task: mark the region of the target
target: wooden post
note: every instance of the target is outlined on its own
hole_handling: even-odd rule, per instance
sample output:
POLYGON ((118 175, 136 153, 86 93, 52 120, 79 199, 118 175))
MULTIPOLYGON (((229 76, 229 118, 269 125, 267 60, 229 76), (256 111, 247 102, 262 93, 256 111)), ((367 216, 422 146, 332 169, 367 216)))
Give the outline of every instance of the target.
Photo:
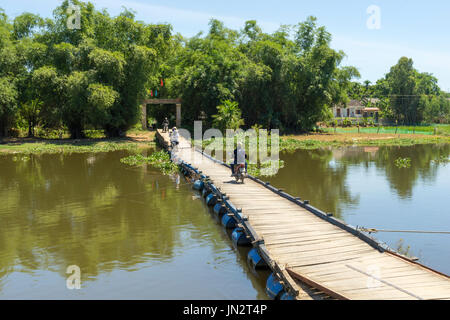
POLYGON ((176 125, 177 127, 181 127, 181 104, 176 104, 176 125))
POLYGON ((141 113, 141 120, 142 128, 143 130, 147 130, 147 116, 146 103, 142 104, 141 113))

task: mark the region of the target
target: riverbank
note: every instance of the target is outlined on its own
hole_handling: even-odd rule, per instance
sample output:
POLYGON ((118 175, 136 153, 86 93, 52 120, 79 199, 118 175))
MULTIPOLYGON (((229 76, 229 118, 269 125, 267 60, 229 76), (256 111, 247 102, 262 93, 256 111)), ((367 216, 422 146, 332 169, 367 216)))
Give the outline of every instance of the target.
POLYGON ((316 149, 324 147, 337 147, 354 145, 363 146, 408 146, 420 144, 433 144, 450 143, 450 136, 443 136, 411 134, 387 134, 365 133, 308 133, 310 134, 296 135, 291 135, 283 136, 280 143, 280 150, 311 149, 316 149))
MULTIPOLYGON (((105 152, 119 150, 130 150, 149 147, 155 145, 155 132, 151 131, 132 130, 127 133, 126 137, 113 139, 105 138, 73 139, 51 139, 29 138, 12 138, 4 139, 0 144, 0 154, 16 153, 29 154, 52 153, 66 153, 105 152)), ((287 135, 281 137, 280 146, 280 150, 312 149, 316 149, 324 147, 337 147, 354 145, 365 146, 404 146, 420 144, 431 144, 450 143, 450 136, 442 136, 411 134, 398 134, 350 133, 311 133, 299 135, 287 135)))
POLYGON ((120 150, 137 150, 141 148, 145 148, 155 145, 154 138, 156 132, 144 131, 134 131, 127 132, 126 138, 100 138, 78 139, 51 139, 29 138, 10 138, 0 141, 0 154, 30 154, 53 153, 69 153, 106 152, 120 150))

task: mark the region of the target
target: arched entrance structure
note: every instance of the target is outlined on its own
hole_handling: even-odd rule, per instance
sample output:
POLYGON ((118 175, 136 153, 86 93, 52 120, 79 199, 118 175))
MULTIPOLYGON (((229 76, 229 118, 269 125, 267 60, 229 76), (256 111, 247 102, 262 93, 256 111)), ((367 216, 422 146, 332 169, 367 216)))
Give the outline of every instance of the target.
POLYGON ((147 129, 147 111, 146 106, 149 104, 155 104, 153 105, 163 104, 167 105, 168 104, 175 104, 176 106, 176 125, 177 127, 181 127, 181 99, 179 98, 177 99, 147 99, 143 100, 142 104, 141 117, 142 128, 145 130, 147 129))

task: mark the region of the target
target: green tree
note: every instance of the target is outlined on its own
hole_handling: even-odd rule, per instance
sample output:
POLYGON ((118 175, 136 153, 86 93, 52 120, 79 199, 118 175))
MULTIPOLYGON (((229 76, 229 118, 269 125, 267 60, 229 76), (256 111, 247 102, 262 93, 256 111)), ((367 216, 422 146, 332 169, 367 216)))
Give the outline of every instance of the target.
MULTIPOLYGON (((181 96, 183 100, 184 118, 184 123, 191 123, 199 117, 201 110, 209 117, 216 112, 216 106, 225 100, 235 100, 239 87, 240 79, 242 79, 243 63, 245 63, 245 56, 238 51, 234 45, 237 38, 237 33, 224 27, 222 23, 216 20, 210 20, 210 30, 207 36, 203 38, 198 35, 187 41, 185 46, 177 55, 172 62, 177 64, 176 71, 177 74, 173 77, 174 96, 181 96)), ((211 124, 208 118, 206 123, 211 124)))
POLYGON ((67 93, 68 99, 63 108, 62 113, 62 119, 67 126, 71 134, 71 137, 76 139, 84 137, 84 131, 90 117, 90 109, 88 105, 88 88, 92 81, 92 73, 76 71, 66 78, 65 89, 67 93))
POLYGON ((40 114, 43 103, 43 102, 37 99, 34 99, 29 102, 22 105, 20 109, 20 113, 23 119, 27 122, 28 128, 28 136, 30 137, 34 137, 35 131, 34 132, 35 126, 39 124, 40 118, 40 114))
POLYGON ((0 136, 7 136, 10 129, 14 122, 15 113, 17 112, 17 103, 18 93, 16 87, 10 78, 0 77, 0 136))
POLYGON ((424 105, 423 110, 424 116, 424 120, 428 123, 445 123, 449 121, 450 111, 450 100, 442 95, 440 96, 433 96, 429 97, 425 96, 422 97, 420 103, 424 105))
POLYGON ((110 122, 111 113, 110 110, 120 99, 120 94, 111 87, 96 83, 97 84, 90 84, 88 87, 88 95, 87 99, 88 105, 91 110, 89 114, 90 118, 90 122, 95 126, 100 127, 106 123, 110 122))
POLYGON ((39 16, 35 14, 29 13, 23 13, 15 18, 13 24, 13 37, 17 40, 31 37, 36 30, 36 28, 40 28, 44 27, 45 23, 43 19, 39 16))
POLYGON ((9 21, 7 16, 2 8, 0 8, 0 49, 5 47, 9 45, 11 43, 12 39, 12 32, 13 28, 10 22, 9 21))
MULTIPOLYGON (((52 121, 45 121, 54 126, 58 119, 69 128, 72 137, 82 137, 84 129, 88 127, 102 128, 108 136, 119 136, 136 123, 140 114, 140 104, 151 78, 158 73, 159 64, 164 60, 170 49, 171 29, 170 25, 148 25, 135 20, 134 12, 126 9, 116 17, 112 17, 105 11, 97 11, 92 4, 79 1, 72 1, 81 8, 81 29, 74 32, 66 27, 68 15, 67 10, 70 1, 64 1, 54 12, 54 20, 44 22, 45 29, 34 36, 35 40, 47 46, 49 58, 46 65, 38 69, 33 76, 33 88, 44 102, 43 112, 48 116, 53 115, 52 121), (41 83, 44 79, 52 81, 41 83), (92 106, 95 101, 99 106, 92 106)), ((26 31, 20 33, 29 35, 26 31)))
POLYGON ((40 111, 41 121, 45 127, 54 128, 60 128, 62 125, 62 112, 67 102, 67 92, 65 89, 65 84, 66 78, 64 75, 60 75, 55 67, 51 66, 45 66, 33 71, 31 78, 31 84, 34 94, 43 104, 40 111))
MULTIPOLYGON (((424 117, 424 110, 432 108, 426 105, 432 102, 426 97, 439 96, 441 91, 437 84, 437 79, 429 73, 419 73, 413 66, 413 60, 402 56, 395 66, 392 67, 385 79, 378 84, 384 88, 381 90, 389 95, 390 102, 390 106, 398 122, 402 123, 411 124, 419 123, 424 117)), ((442 100, 444 104, 446 103, 442 100)))
POLYGON ((220 129, 223 133, 227 129, 231 129, 235 130, 240 128, 244 124, 244 120, 241 117, 242 114, 237 102, 233 102, 228 100, 224 100, 221 105, 217 106, 217 114, 212 116, 214 120, 213 121, 213 126, 218 129, 220 129))
MULTIPOLYGON (((297 130, 308 131, 315 127, 316 123, 322 120, 327 113, 326 109, 332 102, 334 96, 339 100, 343 98, 339 93, 339 86, 335 84, 336 79, 344 74, 338 74, 338 68, 344 56, 344 52, 337 52, 330 48, 331 36, 324 27, 317 27, 315 17, 309 17, 305 22, 298 24, 295 41, 296 45, 296 51, 285 58, 285 62, 283 66, 283 77, 288 89, 288 94, 285 98, 288 104, 283 113, 284 118, 283 120, 288 126, 297 130)), ((346 74, 350 75, 347 69, 346 74)))

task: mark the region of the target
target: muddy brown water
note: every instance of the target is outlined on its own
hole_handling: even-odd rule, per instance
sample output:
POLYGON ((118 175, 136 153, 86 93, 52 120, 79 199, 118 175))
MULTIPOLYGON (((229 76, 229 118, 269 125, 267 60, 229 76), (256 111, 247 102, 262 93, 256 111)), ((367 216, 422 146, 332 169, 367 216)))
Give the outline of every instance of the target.
MULTIPOLYGON (((23 156, 0 155, 0 299, 266 299, 265 284, 268 272, 252 272, 246 262, 247 248, 234 248, 229 236, 187 181, 178 175, 165 176, 150 166, 134 168, 121 163, 120 159, 128 155, 124 150, 110 153, 23 156), (81 289, 68 290, 66 282, 69 276, 67 267, 77 265, 81 273, 81 289)), ((450 212, 448 204, 450 193, 450 163, 432 161, 450 157, 449 145, 421 145, 410 147, 354 147, 334 149, 304 150, 280 154, 286 165, 276 176, 264 179, 292 194, 309 200, 313 206, 336 215, 352 225, 388 229, 431 230, 450 231, 450 212), (411 157, 411 168, 397 168, 393 162, 400 157, 411 157)), ((374 236, 392 246, 420 258, 421 262, 442 272, 450 273, 450 235, 424 234, 380 233, 374 236)))
MULTIPOLYGON (((279 170, 276 176, 263 179, 275 186, 282 187, 286 192, 310 201, 311 205, 335 216, 354 226, 390 230, 450 231, 450 162, 441 161, 450 157, 450 144, 442 145, 421 145, 398 147, 349 147, 336 149, 302 150, 281 154, 280 158, 285 161, 285 167, 279 170), (394 161, 400 158, 410 158, 410 168, 399 168, 394 161)), ((388 233, 377 233, 371 235, 392 248, 410 256, 419 257, 419 262, 450 275, 450 234, 388 233)))

